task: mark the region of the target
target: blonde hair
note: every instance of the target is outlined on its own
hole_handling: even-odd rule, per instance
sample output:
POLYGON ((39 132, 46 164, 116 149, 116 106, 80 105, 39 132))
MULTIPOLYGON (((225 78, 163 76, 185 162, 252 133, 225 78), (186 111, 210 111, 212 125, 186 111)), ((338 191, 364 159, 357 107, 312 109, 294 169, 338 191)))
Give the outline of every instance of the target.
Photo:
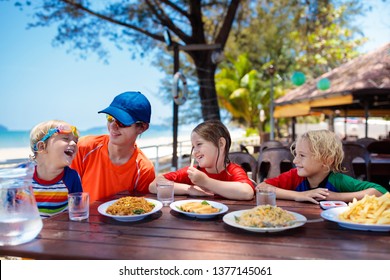
POLYGON ((312 153, 314 158, 320 161, 329 168, 329 171, 338 172, 342 172, 341 164, 344 157, 344 153, 341 140, 336 136, 336 134, 328 130, 312 130, 314 131, 309 131, 300 136, 297 140, 291 147, 291 151, 295 150, 296 143, 299 141, 306 140, 312 153))
MULTIPOLYGON (((55 128, 62 125, 68 126, 72 126, 70 124, 64 121, 60 120, 51 120, 43 122, 42 122, 33 127, 30 132, 30 148, 34 155, 30 156, 30 160, 35 160, 38 152, 37 149, 38 142, 41 142, 43 137, 48 133, 50 129, 55 128)), ((49 139, 49 138, 42 142, 46 144, 49 139)))

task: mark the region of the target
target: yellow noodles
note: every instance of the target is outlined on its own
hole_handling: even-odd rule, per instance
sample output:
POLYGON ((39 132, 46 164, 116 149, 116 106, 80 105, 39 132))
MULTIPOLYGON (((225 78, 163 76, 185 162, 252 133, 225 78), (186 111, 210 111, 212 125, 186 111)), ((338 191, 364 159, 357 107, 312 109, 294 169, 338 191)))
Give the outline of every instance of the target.
POLYGON ((353 222, 361 224, 390 224, 390 194, 386 193, 380 197, 365 195, 363 199, 359 200, 354 198, 352 203, 349 203, 349 209, 339 215, 339 219, 343 221, 353 222))
POLYGON ((240 217, 236 217, 236 222, 241 225, 251 227, 256 227, 260 228, 269 227, 285 227, 290 225, 292 221, 296 220, 295 216, 279 207, 275 206, 267 205, 261 205, 263 206, 258 206, 250 210, 244 212, 240 217))
POLYGON ((133 197, 129 196, 127 197, 123 197, 118 200, 107 208, 106 212, 109 214, 114 215, 124 216, 127 215, 135 215, 144 214, 152 211, 154 207, 154 205, 146 200, 145 198, 141 197, 133 197))

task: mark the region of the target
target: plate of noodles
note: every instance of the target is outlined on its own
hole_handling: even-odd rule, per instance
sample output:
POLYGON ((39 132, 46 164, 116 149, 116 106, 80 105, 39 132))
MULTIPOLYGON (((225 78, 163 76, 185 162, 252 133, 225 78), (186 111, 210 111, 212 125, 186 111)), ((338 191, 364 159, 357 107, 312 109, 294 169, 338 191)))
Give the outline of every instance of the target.
POLYGON ((336 222, 342 227, 355 230, 374 231, 390 231, 390 194, 386 193, 380 197, 366 195, 365 197, 360 200, 355 199, 345 207, 334 208, 326 210, 321 213, 321 217, 329 221, 336 222))
POLYGON ((98 212, 103 215, 114 219, 118 221, 125 222, 130 222, 137 221, 141 220, 150 215, 160 210, 163 206, 161 202, 157 200, 147 198, 139 197, 134 197, 128 196, 101 204, 98 208, 98 212))
POLYGON ((228 211, 228 207, 224 204, 218 202, 207 200, 197 200, 184 200, 176 201, 170 204, 170 208, 175 211, 183 214, 188 216, 202 219, 206 219, 215 217, 228 211))
POLYGON ((230 226, 254 232, 277 232, 299 227, 305 224, 307 221, 306 217, 300 214, 294 212, 288 211, 276 206, 266 205, 258 206, 251 209, 235 211, 227 214, 223 217, 223 221, 230 226))

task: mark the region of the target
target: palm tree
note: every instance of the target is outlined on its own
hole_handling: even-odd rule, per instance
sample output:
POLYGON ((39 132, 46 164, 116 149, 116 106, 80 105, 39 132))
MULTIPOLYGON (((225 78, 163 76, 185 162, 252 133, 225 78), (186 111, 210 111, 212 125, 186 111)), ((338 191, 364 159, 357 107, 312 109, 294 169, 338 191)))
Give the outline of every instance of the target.
POLYGON ((252 65, 247 54, 240 54, 236 60, 229 58, 227 60, 228 62, 226 66, 221 68, 220 72, 216 74, 215 78, 216 82, 216 89, 220 107, 228 111, 231 115, 233 120, 253 130, 259 128, 260 132, 264 130, 264 126, 260 126, 259 119, 259 113, 262 108, 268 116, 269 93, 268 78, 264 80, 263 73, 253 69, 252 65))

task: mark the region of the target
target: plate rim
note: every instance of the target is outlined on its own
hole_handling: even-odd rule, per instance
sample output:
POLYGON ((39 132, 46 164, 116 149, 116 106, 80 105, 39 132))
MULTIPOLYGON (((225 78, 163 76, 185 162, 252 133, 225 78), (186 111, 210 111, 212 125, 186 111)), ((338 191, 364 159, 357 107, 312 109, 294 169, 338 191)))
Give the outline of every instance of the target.
POLYGON ((187 199, 183 200, 178 200, 173 202, 169 205, 172 210, 185 215, 192 217, 201 218, 205 218, 214 217, 225 213, 229 210, 228 206, 220 202, 215 201, 206 199, 187 199), (187 212, 181 210, 176 207, 178 203, 198 202, 204 202, 202 201, 206 201, 209 203, 214 203, 220 205, 221 205, 222 209, 220 212, 207 214, 203 214, 187 212))
POLYGON ((369 231, 367 230, 376 231, 390 231, 390 225, 372 224, 362 224, 354 222, 344 221, 343 221, 338 218, 338 214, 342 213, 342 212, 347 210, 350 206, 343 206, 345 207, 340 207, 328 209, 321 212, 321 217, 329 221, 334 222, 338 224, 343 227, 351 229, 362 230, 369 231))
POLYGON ((102 208, 106 208, 118 200, 119 200, 119 198, 105 202, 100 205, 99 205, 97 209, 100 214, 107 217, 112 218, 118 221, 126 221, 124 222, 138 221, 152 214, 157 212, 162 209, 163 206, 161 202, 157 200, 149 198, 144 197, 147 201, 152 203, 156 205, 155 206, 152 211, 144 214, 136 215, 129 215, 125 216, 113 215, 109 214, 102 210, 102 208))
POLYGON ((287 212, 292 214, 297 218, 301 218, 300 222, 297 222, 290 226, 286 227, 261 228, 243 226, 235 222, 234 215, 241 214, 246 211, 253 209, 254 208, 251 208, 247 209, 239 210, 228 213, 223 216, 223 221, 230 226, 253 232, 261 233, 274 232, 278 232, 287 230, 303 226, 307 222, 307 218, 303 215, 299 213, 291 211, 286 210, 287 212), (233 222, 230 221, 231 217, 233 217, 233 222))

